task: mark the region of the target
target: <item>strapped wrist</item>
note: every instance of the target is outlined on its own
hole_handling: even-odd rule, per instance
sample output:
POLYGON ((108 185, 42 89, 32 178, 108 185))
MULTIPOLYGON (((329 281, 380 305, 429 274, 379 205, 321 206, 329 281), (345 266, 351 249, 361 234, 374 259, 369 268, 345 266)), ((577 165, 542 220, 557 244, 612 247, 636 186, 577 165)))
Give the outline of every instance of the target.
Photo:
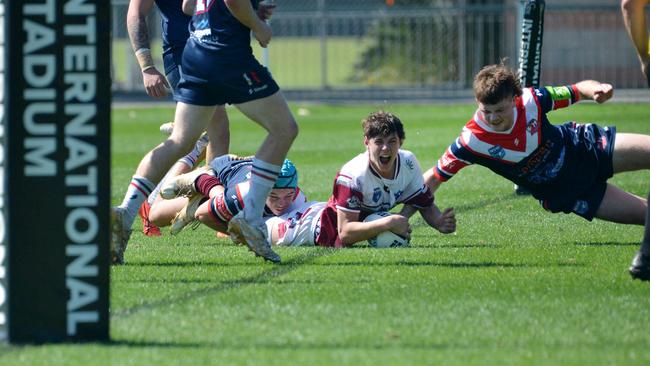
POLYGON ((148 48, 142 47, 135 51, 135 55, 139 64, 140 67, 143 72, 147 70, 155 67, 151 53, 150 49, 148 48))

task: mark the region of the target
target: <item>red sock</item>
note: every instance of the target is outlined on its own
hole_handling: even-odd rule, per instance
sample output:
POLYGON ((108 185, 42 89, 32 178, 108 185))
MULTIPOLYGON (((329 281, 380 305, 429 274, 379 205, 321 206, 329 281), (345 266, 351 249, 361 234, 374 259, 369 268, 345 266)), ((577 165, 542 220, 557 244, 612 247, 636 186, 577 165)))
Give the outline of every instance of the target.
POLYGON ((206 174, 201 174, 196 180, 194 184, 197 191, 204 195, 204 196, 209 197, 210 190, 216 186, 221 184, 220 180, 212 175, 206 174))

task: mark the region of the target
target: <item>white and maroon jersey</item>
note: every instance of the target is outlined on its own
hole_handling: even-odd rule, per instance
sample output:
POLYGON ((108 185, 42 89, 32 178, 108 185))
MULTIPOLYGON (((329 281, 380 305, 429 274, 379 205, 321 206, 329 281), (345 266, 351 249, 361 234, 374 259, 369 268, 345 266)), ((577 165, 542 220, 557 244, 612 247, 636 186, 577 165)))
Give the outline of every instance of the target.
MULTIPOLYGON (((459 137, 447 148, 434 169, 434 176, 440 181, 448 181, 464 167, 473 164, 479 164, 516 183, 530 189, 534 196, 543 196, 554 191, 553 184, 562 178, 563 174, 575 169, 575 164, 580 164, 578 151, 583 127, 572 122, 561 125, 552 125, 545 115, 550 111, 568 106, 579 101, 579 93, 575 85, 556 87, 526 88, 521 96, 515 98, 515 121, 509 131, 495 131, 483 120, 481 112, 477 111, 474 116, 464 127, 459 137)), ((606 145, 610 141, 598 141, 597 144, 606 145)))
POLYGON ((281 216, 276 216, 266 219, 266 222, 269 242, 272 242, 272 231, 277 230, 278 236, 277 241, 273 244, 283 246, 313 246, 320 231, 320 217, 327 204, 326 202, 309 201, 298 206, 297 208, 281 216))
POLYGON ((333 193, 323 214, 318 244, 326 246, 341 246, 337 230, 337 210, 359 213, 361 220, 370 213, 389 210, 399 204, 410 204, 417 208, 428 207, 433 204, 433 196, 430 189, 425 185, 419 163, 414 154, 406 150, 399 150, 397 158, 394 176, 390 179, 383 178, 371 167, 368 152, 360 154, 343 166, 336 176, 333 189, 333 193))

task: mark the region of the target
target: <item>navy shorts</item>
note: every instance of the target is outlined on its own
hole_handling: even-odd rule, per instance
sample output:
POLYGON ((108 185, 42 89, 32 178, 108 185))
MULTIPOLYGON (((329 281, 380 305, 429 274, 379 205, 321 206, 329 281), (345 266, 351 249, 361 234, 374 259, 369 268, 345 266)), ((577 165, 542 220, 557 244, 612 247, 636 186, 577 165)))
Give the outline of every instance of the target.
POLYGON ((182 48, 178 51, 173 51, 163 54, 163 61, 165 72, 166 77, 169 83, 171 88, 174 92, 176 91, 181 78, 182 72, 181 66, 182 58, 182 48))
POLYGON ((183 59, 183 71, 175 98, 176 101, 192 105, 209 106, 228 104, 239 104, 267 97, 276 93, 280 89, 268 70, 257 61, 252 55, 235 60, 228 60, 214 56, 203 50, 197 49, 193 42, 187 42, 183 59))
MULTIPOLYGON (((566 179, 557 188, 551 197, 540 199, 540 203, 545 209, 554 213, 560 212, 576 214, 590 221, 593 219, 603 199, 607 186, 607 180, 613 176, 613 158, 616 130, 613 126, 603 127, 593 124, 577 125, 573 124, 573 128, 567 128, 571 133, 571 141, 566 148, 572 152, 566 157, 574 160, 576 168, 570 172, 570 179, 566 179)), ((571 123, 564 126, 571 126, 571 123)))

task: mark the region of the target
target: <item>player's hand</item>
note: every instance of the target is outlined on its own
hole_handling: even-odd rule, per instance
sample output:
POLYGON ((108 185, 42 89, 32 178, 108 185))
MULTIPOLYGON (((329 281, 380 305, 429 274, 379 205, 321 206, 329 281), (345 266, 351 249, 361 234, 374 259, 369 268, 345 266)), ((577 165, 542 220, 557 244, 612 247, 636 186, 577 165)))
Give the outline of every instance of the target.
POLYGON ((392 215, 385 218, 390 220, 390 231, 401 236, 405 237, 410 239, 412 230, 407 218, 401 215, 392 215))
POLYGON ((143 83, 146 91, 149 96, 156 98, 161 98, 167 96, 168 94, 167 90, 170 88, 168 83, 165 77, 154 67, 146 70, 142 72, 143 79, 143 83))
POLYGON ((593 100, 597 102, 598 103, 602 103, 610 99, 613 95, 613 87, 611 84, 605 83, 601 83, 593 92, 593 100))
POLYGON ((439 217, 434 220, 435 226, 436 224, 436 229, 445 234, 452 233, 456 230, 456 222, 455 213, 453 208, 448 208, 443 211, 439 217))
POLYGON ((258 4, 257 14, 259 18, 263 21, 269 20, 272 17, 274 9, 275 9, 276 5, 275 3, 270 3, 266 1, 263 1, 258 4))
POLYGON ((253 34, 259 43, 261 47, 266 48, 271 40, 272 34, 272 30, 270 26, 266 23, 262 21, 257 21, 258 24, 256 28, 252 30, 253 34))

